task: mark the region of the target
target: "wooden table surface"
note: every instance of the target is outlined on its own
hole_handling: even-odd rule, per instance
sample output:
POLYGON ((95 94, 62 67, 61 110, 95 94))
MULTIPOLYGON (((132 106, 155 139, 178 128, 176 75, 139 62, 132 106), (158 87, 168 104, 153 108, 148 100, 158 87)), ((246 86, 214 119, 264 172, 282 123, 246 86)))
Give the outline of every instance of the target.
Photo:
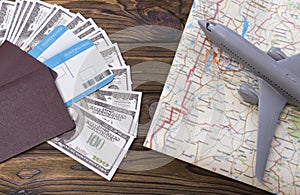
POLYGON ((107 181, 100 176, 45 143, 0 164, 0 193, 7 194, 100 194, 105 193, 160 194, 268 194, 266 192, 194 166, 149 150, 143 147, 143 143, 150 125, 153 109, 160 96, 170 66, 172 62, 179 39, 178 33, 183 31, 193 0, 96 0, 92 1, 76 0, 71 1, 47 0, 48 3, 60 5, 74 12, 79 12, 87 18, 93 18, 96 23, 104 29, 113 40, 119 43, 124 58, 127 64, 131 66, 134 90, 142 91, 143 95, 138 137, 130 149, 130 153, 111 181, 107 181), (148 29, 141 33, 138 31, 147 25, 158 25, 174 29, 174 33, 162 33, 158 35, 148 29))

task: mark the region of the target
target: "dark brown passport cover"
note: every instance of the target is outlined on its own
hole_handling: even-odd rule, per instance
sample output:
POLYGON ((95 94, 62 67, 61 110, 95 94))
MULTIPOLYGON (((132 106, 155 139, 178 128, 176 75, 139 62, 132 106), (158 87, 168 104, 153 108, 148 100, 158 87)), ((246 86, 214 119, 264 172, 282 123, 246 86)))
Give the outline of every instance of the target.
POLYGON ((69 115, 62 99, 56 87, 55 82, 56 73, 35 59, 28 54, 6 40, 0 47, 0 162, 8 159, 50 139, 74 128, 75 124, 69 115))

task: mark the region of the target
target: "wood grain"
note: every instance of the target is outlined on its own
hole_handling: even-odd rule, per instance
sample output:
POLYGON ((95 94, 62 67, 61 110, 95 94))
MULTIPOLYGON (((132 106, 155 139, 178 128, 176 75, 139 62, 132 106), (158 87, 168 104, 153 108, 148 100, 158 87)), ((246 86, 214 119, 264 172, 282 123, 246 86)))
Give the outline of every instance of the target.
POLYGON ((151 122, 151 112, 159 98, 166 78, 176 50, 180 35, 184 27, 193 0, 163 0, 159 1, 145 0, 106 0, 82 1, 47 0, 46 2, 60 5, 74 12, 79 12, 87 18, 92 17, 97 24, 105 30, 113 40, 118 42, 122 50, 123 56, 132 69, 132 76, 135 90, 143 91, 143 96, 138 137, 131 148, 131 152, 122 164, 113 179, 109 182, 47 144, 43 144, 0 164, 0 193, 5 194, 93 194, 111 193, 132 194, 269 194, 263 191, 205 170, 174 159, 147 149, 142 146, 151 122), (148 30, 140 34, 140 29, 148 25, 159 25, 167 28, 148 30))

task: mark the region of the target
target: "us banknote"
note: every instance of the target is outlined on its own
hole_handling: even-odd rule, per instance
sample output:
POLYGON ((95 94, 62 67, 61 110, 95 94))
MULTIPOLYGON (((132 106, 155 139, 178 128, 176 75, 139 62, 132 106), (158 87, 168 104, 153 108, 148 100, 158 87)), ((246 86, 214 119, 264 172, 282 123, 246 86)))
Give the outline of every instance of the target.
POLYGON ((108 36, 104 30, 99 30, 99 31, 89 36, 88 38, 93 41, 99 51, 103 50, 103 48, 109 48, 107 47, 112 46, 112 43, 108 36))
POLYGON ((83 31, 77 35, 80 39, 84 39, 95 33, 99 28, 96 26, 92 26, 88 28, 86 29, 88 30, 83 31))
POLYGON ((95 98, 91 98, 87 97, 83 99, 77 104, 87 109, 89 112, 94 114, 101 119, 119 129, 134 136, 136 136, 136 127, 138 123, 139 113, 138 111, 125 109, 114 105, 111 105, 95 98))
POLYGON ((99 51, 102 56, 108 65, 112 68, 117 67, 121 67, 126 66, 125 61, 124 61, 118 46, 115 42, 114 44, 106 48, 101 48, 100 51, 99 51))
POLYGON ((21 0, 15 2, 13 17, 14 19, 11 21, 7 31, 6 30, 5 36, 4 36, 6 40, 9 40, 9 36, 13 30, 14 28, 14 26, 19 20, 21 13, 23 13, 22 10, 26 7, 27 1, 19 1, 21 0))
POLYGON ((101 89, 111 89, 125 91, 131 91, 132 89, 132 84, 130 70, 130 66, 126 66, 122 67, 116 68, 111 68, 112 73, 113 71, 114 77, 113 81, 108 84, 101 89))
POLYGON ((139 112, 140 110, 142 94, 141 92, 133 91, 119 91, 108 89, 100 89, 90 95, 90 96, 101 100, 106 102, 111 105, 114 105, 131 110, 136 110, 139 112))
POLYGON ((81 25, 82 25, 82 23, 86 20, 80 13, 76 13, 76 16, 67 24, 66 25, 67 28, 71 30, 75 29, 76 28, 81 25))
POLYGON ((122 131, 102 120, 90 113, 85 109, 76 105, 74 105, 68 109, 76 124, 76 129, 73 130, 51 140, 48 143, 59 150, 71 157, 108 180, 110 181, 133 141, 133 136, 122 131))
POLYGON ((27 15, 22 24, 18 29, 18 33, 15 36, 13 43, 18 46, 20 47, 27 42, 30 36, 42 25, 49 15, 55 11, 57 7, 43 2, 42 1, 38 1, 33 4, 33 5, 29 13, 25 14, 27 15))
POLYGON ((55 12, 53 12, 39 29, 34 33, 31 36, 28 40, 21 48, 22 49, 27 52, 28 51, 35 47, 38 43, 52 31, 56 26, 61 25, 65 25, 70 22, 74 16, 75 18, 75 14, 64 8, 60 7, 57 8, 55 12))
POLYGON ((78 35, 87 30, 88 28, 93 27, 97 27, 96 23, 92 20, 94 19, 89 18, 76 28, 75 28, 71 31, 76 35, 78 35))
POLYGON ((6 36, 10 26, 13 20, 15 10, 16 6, 18 6, 15 2, 7 1, 1 1, 0 16, 0 45, 5 40, 5 36, 6 36))

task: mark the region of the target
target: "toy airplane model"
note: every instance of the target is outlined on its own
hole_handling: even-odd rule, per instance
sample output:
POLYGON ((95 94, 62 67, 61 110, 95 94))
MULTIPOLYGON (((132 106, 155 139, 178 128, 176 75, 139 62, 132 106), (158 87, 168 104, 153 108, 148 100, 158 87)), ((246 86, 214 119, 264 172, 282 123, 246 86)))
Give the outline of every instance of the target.
POLYGON ((268 156, 279 115, 287 102, 293 105, 300 106, 300 54, 288 57, 278 48, 272 47, 267 54, 259 49, 235 32, 224 26, 213 22, 200 20, 198 23, 208 39, 212 41, 216 45, 250 70, 255 75, 258 77, 259 85, 259 91, 258 98, 255 94, 255 91, 248 85, 241 86, 239 92, 244 99, 252 103, 256 103, 258 100, 258 132, 256 156, 255 175, 260 182, 263 182, 263 178, 268 156))

